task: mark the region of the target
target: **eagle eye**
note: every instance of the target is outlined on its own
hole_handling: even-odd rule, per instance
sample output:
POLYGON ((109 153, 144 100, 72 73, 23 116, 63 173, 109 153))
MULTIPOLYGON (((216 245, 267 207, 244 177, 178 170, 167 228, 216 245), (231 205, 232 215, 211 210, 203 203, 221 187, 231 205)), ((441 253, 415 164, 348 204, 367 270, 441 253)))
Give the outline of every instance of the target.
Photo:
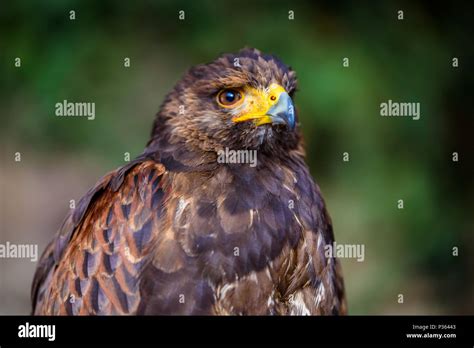
POLYGON ((238 102, 242 100, 242 93, 236 89, 224 89, 219 92, 217 96, 217 100, 218 104, 224 107, 230 107, 235 106, 238 102))

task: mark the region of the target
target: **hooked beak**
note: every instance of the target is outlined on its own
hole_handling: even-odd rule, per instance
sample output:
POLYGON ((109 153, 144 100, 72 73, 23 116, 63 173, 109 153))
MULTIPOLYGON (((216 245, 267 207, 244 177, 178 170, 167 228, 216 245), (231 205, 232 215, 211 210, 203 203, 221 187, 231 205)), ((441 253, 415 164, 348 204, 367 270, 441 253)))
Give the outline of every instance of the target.
POLYGON ((295 119, 294 106, 291 98, 287 92, 282 92, 279 97, 278 102, 269 109, 266 114, 268 116, 271 118, 271 124, 283 124, 287 125, 290 130, 293 130, 295 126, 295 119))
POLYGON ((295 109, 291 98, 281 85, 270 85, 270 92, 262 96, 259 92, 254 92, 258 97, 252 96, 256 102, 251 104, 253 106, 242 115, 233 118, 232 121, 236 123, 253 120, 255 125, 258 126, 265 124, 282 124, 287 126, 292 131, 295 127, 295 109))

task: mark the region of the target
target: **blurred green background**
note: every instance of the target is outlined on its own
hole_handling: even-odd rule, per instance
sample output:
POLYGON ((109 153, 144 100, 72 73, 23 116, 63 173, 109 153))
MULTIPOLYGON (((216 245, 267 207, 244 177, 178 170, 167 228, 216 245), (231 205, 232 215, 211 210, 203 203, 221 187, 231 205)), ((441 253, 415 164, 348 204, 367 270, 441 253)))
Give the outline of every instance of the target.
MULTIPOLYGON (((414 2, 381 1, 373 4, 341 2, 337 5, 324 5, 303 1, 99 1, 59 1, 17 1, 3 4, 0 11, 1 189, 1 224, 0 243, 38 243, 41 250, 52 237, 69 208, 69 200, 78 199, 105 173, 124 164, 124 152, 139 155, 148 139, 153 118, 165 95, 190 66, 210 61, 220 54, 249 46, 274 54, 296 70, 299 77, 299 89, 296 99, 307 147, 307 160, 327 202, 334 223, 337 243, 361 243, 365 245, 365 262, 342 259, 350 314, 474 314, 474 239, 473 132, 472 93, 474 85, 472 32, 473 6, 468 2, 456 1, 428 7, 414 2), (96 102, 96 119, 55 117, 55 104, 64 100, 96 102), (389 100, 421 103, 421 119, 380 117, 379 104, 389 100), (459 57, 459 68, 452 67, 452 57, 459 57), (405 209, 397 209, 398 199, 404 199, 405 209), (185 10, 185 21, 178 20, 179 10, 185 10), (459 152, 459 162, 452 162, 453 151, 459 152), (344 57, 351 59, 347 69, 341 64, 344 57), (21 162, 13 161, 16 151, 22 154, 21 162), (459 257, 452 256, 453 246, 459 247, 459 257), (397 20, 398 10, 404 10, 404 20, 397 20), (124 57, 130 57, 131 67, 124 67, 124 57), (343 152, 349 152, 350 162, 343 162, 343 152), (15 67, 15 57, 21 57, 21 67, 15 67), (294 20, 287 19, 289 10, 294 11, 294 20), (404 294, 404 303, 398 303, 398 294, 404 294), (76 20, 69 19, 71 9, 75 11, 76 20)), ((20 314, 29 312, 29 289, 35 264, 27 260, 0 260, 0 314, 20 314)))

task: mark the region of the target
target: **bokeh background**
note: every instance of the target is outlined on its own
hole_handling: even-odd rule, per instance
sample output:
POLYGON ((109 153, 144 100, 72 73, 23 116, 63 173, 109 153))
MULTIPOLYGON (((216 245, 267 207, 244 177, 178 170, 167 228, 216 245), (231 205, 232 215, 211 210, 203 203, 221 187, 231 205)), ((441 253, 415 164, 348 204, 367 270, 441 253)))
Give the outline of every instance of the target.
MULTIPOLYGON (((473 129, 472 94, 474 85, 472 32, 473 6, 468 2, 457 1, 427 6, 413 2, 378 1, 370 5, 360 2, 325 5, 302 1, 67 1, 18 1, 2 4, 0 12, 0 125, 1 156, 0 243, 38 243, 41 251, 54 234, 68 210, 70 199, 79 199, 103 174, 124 164, 124 153, 139 154, 147 141, 152 121, 165 94, 190 66, 212 60, 219 54, 250 46, 275 54, 295 69, 299 77, 299 90, 296 100, 307 145, 308 163, 323 192, 334 223, 337 242, 365 244, 365 262, 342 259, 350 314, 474 314, 474 240, 473 129), (384 118, 379 115, 379 104, 389 100, 421 103, 421 119, 415 122, 409 118, 384 118), (96 102, 96 119, 55 117, 55 104, 64 100, 96 102), (185 10, 185 21, 178 21, 178 10, 185 10), (397 199, 404 199, 405 209, 397 209, 397 199), (404 10, 404 20, 397 20, 397 10, 404 10), (350 67, 343 68, 343 57, 350 58, 350 67), (459 68, 452 67, 452 57, 459 58, 459 68), (22 59, 21 69, 14 66, 16 56, 22 59), (13 161, 16 151, 22 154, 21 162, 13 161), (459 247, 459 257, 452 256, 453 246, 459 247), (124 67, 124 57, 130 57, 131 67, 124 67), (343 152, 349 152, 350 162, 343 162, 343 152), (459 162, 452 162, 452 154, 459 152, 459 162), (76 20, 69 20, 70 10, 75 10, 76 20), (404 304, 397 303, 399 293, 404 295, 404 304), (294 20, 287 19, 289 10, 294 11, 294 20)), ((35 264, 27 260, 0 260, 0 314, 25 314, 30 311, 29 292, 35 264)))

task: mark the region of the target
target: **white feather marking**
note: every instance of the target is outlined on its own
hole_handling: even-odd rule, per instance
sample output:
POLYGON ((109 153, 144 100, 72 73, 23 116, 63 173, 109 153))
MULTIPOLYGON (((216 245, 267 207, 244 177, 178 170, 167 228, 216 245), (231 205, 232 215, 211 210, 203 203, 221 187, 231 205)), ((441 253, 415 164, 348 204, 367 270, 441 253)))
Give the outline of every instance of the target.
POLYGON ((272 277, 269 269, 268 266, 265 270, 266 275, 268 276, 269 280, 272 280, 272 277))
POLYGON ((317 290, 317 294, 315 298, 314 302, 316 306, 319 306, 322 300, 323 301, 325 298, 325 289, 323 283, 320 283, 317 290))
POLYGON ((291 315, 302 315, 300 316, 307 315, 311 315, 311 314, 304 301, 302 292, 297 292, 294 296, 294 297, 291 303, 292 303, 291 315))
POLYGON ((249 277, 248 275, 248 279, 258 284, 257 274, 256 272, 252 272, 250 275, 249 277))
POLYGON ((296 214, 293 214, 294 217, 300 227, 303 228, 303 226, 301 222, 296 214))
POLYGON ((318 233, 317 248, 319 250, 321 246, 322 242, 322 237, 321 233, 318 233))
POLYGON ((228 283, 224 285, 219 289, 219 296, 221 299, 225 297, 227 292, 235 287, 237 285, 234 283, 228 283))
POLYGON ((287 190, 293 193, 293 190, 289 188, 286 184, 283 184, 283 187, 287 190))
POLYGON ((189 203, 190 202, 186 200, 182 197, 180 197, 180 198, 177 205, 175 216, 175 221, 179 221, 180 218, 184 210, 189 203))
POLYGON ((275 302, 274 303, 274 298, 275 290, 272 290, 272 292, 269 297, 267 301, 267 306, 270 307, 274 306, 275 302))

